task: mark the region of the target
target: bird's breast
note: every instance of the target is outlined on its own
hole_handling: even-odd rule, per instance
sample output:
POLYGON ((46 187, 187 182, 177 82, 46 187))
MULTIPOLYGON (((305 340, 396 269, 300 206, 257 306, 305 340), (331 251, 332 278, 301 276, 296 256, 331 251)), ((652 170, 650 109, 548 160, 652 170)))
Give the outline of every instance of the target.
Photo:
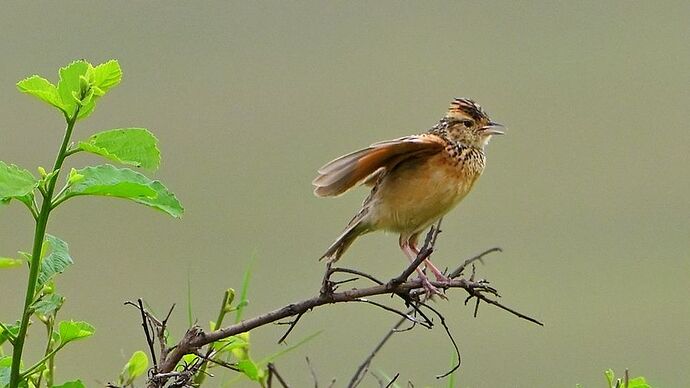
POLYGON ((376 187, 369 204, 370 208, 370 221, 374 229, 382 229, 402 233, 410 233, 419 231, 425 228, 452 209, 470 190, 481 173, 483 168, 478 169, 458 159, 456 155, 450 155, 446 153, 439 153, 434 155, 406 161, 397 166, 384 177, 376 187))

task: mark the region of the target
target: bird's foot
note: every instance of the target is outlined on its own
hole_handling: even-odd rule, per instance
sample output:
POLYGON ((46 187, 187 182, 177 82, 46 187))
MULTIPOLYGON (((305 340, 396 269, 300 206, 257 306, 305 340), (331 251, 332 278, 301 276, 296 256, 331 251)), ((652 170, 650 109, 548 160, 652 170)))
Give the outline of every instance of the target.
POLYGON ((444 292, 432 284, 431 283, 426 277, 420 277, 421 282, 426 294, 427 298, 429 299, 433 299, 433 297, 437 295, 441 298, 447 300, 449 300, 448 299, 444 292))
POLYGON ((437 282, 442 283, 445 285, 450 285, 452 281, 452 279, 451 278, 446 276, 441 273, 436 273, 434 274, 437 281, 437 282))

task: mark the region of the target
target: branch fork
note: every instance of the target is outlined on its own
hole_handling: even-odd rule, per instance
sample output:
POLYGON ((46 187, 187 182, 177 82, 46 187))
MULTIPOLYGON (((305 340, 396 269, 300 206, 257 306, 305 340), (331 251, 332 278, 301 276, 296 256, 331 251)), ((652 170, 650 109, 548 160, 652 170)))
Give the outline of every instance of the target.
MULTIPOLYGON (((458 365, 436 378, 447 377, 460 366, 460 353, 442 314, 435 308, 426 303, 428 297, 421 279, 407 279, 431 254, 440 230, 437 223, 429 232, 417 258, 398 276, 384 282, 367 273, 353 269, 334 267, 328 262, 319 292, 316 296, 297 302, 288 304, 283 307, 217 330, 206 332, 198 325, 191 326, 177 344, 168 347, 165 331, 168 319, 172 312, 172 307, 164 320, 158 320, 144 308, 143 302, 140 298, 137 304, 130 302, 125 303, 141 310, 142 324, 154 365, 149 373, 148 388, 161 388, 165 386, 185 386, 193 381, 195 373, 199 372, 203 363, 213 362, 211 348, 214 342, 273 323, 290 325, 278 341, 282 343, 306 313, 320 306, 337 303, 354 302, 369 304, 400 316, 400 320, 358 369, 347 387, 356 387, 364 376, 372 359, 393 333, 411 329, 417 325, 430 329, 435 325, 427 314, 435 315, 446 333, 458 356, 458 365), (375 295, 392 295, 402 299, 409 310, 402 311, 371 299, 375 295), (364 279, 374 284, 365 288, 355 288, 339 291, 339 286, 357 279, 364 279), (206 354, 193 365, 179 366, 180 360, 187 354, 206 354), (344 274, 357 276, 340 281, 330 280, 334 274, 344 274), (406 321, 412 325, 407 329, 399 329, 406 321), (209 346, 208 352, 201 351, 204 346, 209 346), (288 322, 279 322, 286 318, 293 318, 288 322), (157 355, 154 344, 157 340, 158 346, 157 355)), ((432 285, 445 291, 455 288, 464 289, 468 295, 464 304, 476 298, 474 313, 476 317, 480 302, 488 303, 535 324, 544 326, 541 322, 504 305, 497 301, 500 296, 497 290, 484 279, 474 279, 474 263, 490 253, 501 252, 501 248, 493 248, 465 261, 448 275, 450 282, 429 281, 432 285), (473 273, 469 279, 461 278, 465 270, 469 265, 473 265, 473 273)), ((230 369, 236 369, 233 364, 221 365, 230 369)))

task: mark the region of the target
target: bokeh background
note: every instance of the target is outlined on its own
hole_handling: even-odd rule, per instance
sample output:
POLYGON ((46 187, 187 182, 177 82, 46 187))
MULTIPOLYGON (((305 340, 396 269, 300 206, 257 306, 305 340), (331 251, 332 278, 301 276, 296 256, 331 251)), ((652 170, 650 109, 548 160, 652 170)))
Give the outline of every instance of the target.
MULTIPOLYGON (((359 188, 338 199, 315 199, 309 186, 317 167, 337 156, 376 141, 423 131, 435 123, 454 96, 473 97, 510 131, 489 145, 487 170, 473 193, 446 219, 435 261, 447 267, 496 244, 506 249, 477 270, 501 290, 505 303, 546 322, 541 328, 484 305, 475 320, 459 292, 439 304, 457 338, 464 358, 459 377, 461 387, 603 387, 605 368, 645 375, 657 387, 682 387, 690 382, 689 219, 690 4, 686 2, 279 2, 63 2, 4 3, 0 15, 2 70, 0 74, 0 158, 31 168, 51 165, 63 130, 62 118, 51 109, 15 90, 17 80, 34 73, 56 80, 58 68, 79 57, 97 63, 116 57, 124 69, 123 83, 101 101, 92 117, 79 125, 75 138, 83 138, 98 130, 128 126, 146 126, 159 137, 164 161, 157 175, 187 206, 182 221, 124 201, 88 197, 71 201, 54 214, 48 231, 68 241, 76 264, 60 278, 59 289, 68 299, 61 317, 87 320, 97 327, 96 336, 63 351, 57 381, 81 377, 90 387, 114 380, 130 353, 145 346, 137 312, 122 303, 143 296, 158 312, 177 302, 172 328, 177 336, 185 329, 188 279, 194 315, 202 324, 214 318, 224 288, 240 287, 243 269, 255 257, 248 315, 257 314, 316 293, 324 266, 315 260, 345 225, 367 192, 359 188)), ((359 304, 320 309, 306 315, 291 336, 293 341, 324 328, 319 338, 280 360, 277 367, 294 387, 313 385, 304 357, 309 356, 322 384, 335 377, 341 387, 397 317, 372 307, 359 304)), ((375 361, 373 368, 420 386, 446 386, 433 377, 449 368, 452 350, 441 329, 397 334, 375 361)), ((406 265, 393 235, 376 234, 359 239, 342 263, 388 279, 406 265)), ((0 255, 11 255, 30 246, 33 223, 17 203, 0 214, 0 255)), ((10 321, 19 315, 26 272, 18 269, 0 272, 0 320, 10 321)), ((253 332, 254 355, 257 360, 279 348, 275 343, 285 327, 268 327, 253 332)), ((81 154, 70 161, 74 167, 98 160, 81 154)), ((218 386, 230 376, 223 374, 210 384, 218 386)), ((30 343, 37 349, 42 337, 36 334, 30 343)))

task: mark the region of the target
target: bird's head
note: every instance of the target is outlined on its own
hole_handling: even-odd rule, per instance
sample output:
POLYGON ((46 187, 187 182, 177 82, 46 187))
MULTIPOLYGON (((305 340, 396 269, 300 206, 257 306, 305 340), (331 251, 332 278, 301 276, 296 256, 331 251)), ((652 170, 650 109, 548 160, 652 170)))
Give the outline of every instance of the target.
POLYGON ((482 148, 488 143, 493 135, 500 135, 504 134, 504 126, 492 121, 480 105, 469 99, 463 98, 457 98, 452 101, 444 119, 447 123, 448 136, 453 140, 473 147, 482 148))

